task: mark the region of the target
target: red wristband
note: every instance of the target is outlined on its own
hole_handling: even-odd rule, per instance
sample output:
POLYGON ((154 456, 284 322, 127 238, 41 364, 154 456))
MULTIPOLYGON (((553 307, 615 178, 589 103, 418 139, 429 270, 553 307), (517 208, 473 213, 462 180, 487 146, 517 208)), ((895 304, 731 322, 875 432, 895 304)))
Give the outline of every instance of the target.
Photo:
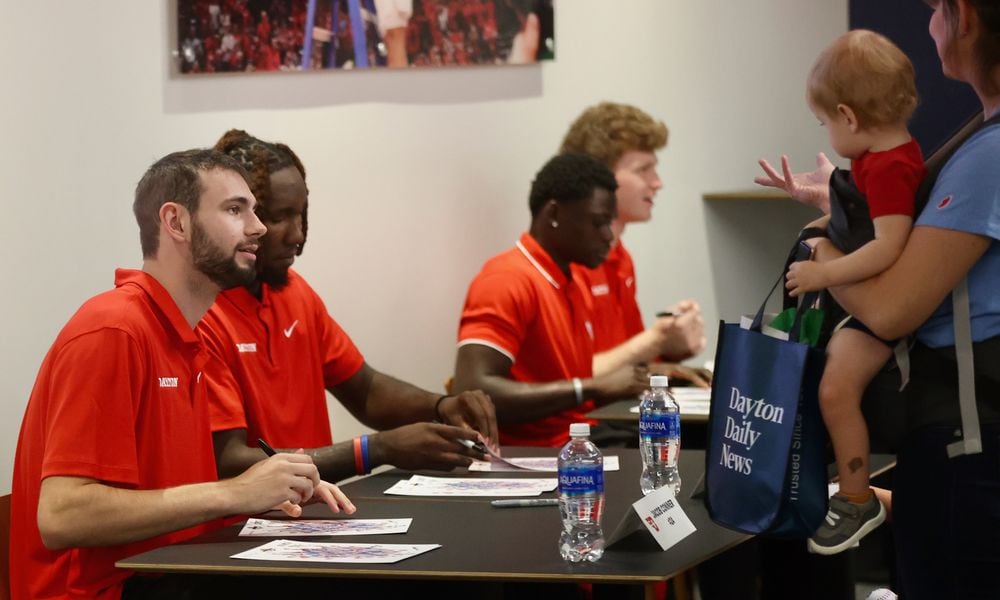
POLYGON ((353 445, 355 466, 357 475, 366 475, 364 456, 363 458, 361 436, 353 438, 353 445))

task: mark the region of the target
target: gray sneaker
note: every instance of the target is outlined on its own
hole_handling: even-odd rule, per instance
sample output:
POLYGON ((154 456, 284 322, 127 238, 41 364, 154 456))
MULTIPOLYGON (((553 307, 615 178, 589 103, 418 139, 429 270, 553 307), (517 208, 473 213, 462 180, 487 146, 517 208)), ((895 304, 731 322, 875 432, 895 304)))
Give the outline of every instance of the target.
POLYGON ((885 509, 874 495, 865 503, 860 506, 836 495, 830 498, 829 510, 824 521, 808 542, 809 552, 825 555, 836 554, 858 544, 859 540, 880 525, 885 519, 885 509))

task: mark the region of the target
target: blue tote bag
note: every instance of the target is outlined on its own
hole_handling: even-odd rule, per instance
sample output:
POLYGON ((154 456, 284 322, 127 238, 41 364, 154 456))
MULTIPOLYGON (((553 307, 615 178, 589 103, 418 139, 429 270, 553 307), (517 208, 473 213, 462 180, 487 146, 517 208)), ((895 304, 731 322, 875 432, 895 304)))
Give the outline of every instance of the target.
POLYGON ((766 298, 748 330, 737 324, 720 324, 712 390, 706 458, 706 502, 709 514, 716 523, 741 532, 787 538, 807 538, 819 526, 827 510, 826 432, 819 409, 817 392, 824 365, 825 352, 798 341, 802 315, 806 308, 800 309, 787 341, 761 333, 766 298))

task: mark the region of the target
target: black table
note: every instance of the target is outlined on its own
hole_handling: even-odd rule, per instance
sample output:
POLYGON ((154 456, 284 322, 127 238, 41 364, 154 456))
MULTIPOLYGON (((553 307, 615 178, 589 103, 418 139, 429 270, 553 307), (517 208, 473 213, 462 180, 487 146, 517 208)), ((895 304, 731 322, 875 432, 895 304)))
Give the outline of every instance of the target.
MULTIPOLYGON (((713 524, 701 500, 688 497, 704 469, 704 453, 700 451, 682 451, 680 469, 684 485, 680 504, 698 530, 666 551, 644 547, 610 547, 597 563, 570 564, 560 558, 557 547, 561 525, 557 507, 498 509, 489 505, 490 498, 442 498, 386 496, 384 490, 411 473, 397 470, 376 474, 345 485, 343 489, 359 507, 355 518, 414 518, 409 531, 405 535, 309 537, 310 541, 441 544, 440 548, 392 565, 369 565, 231 560, 230 556, 260 545, 274 538, 238 538, 240 525, 229 527, 185 543, 163 547, 117 562, 119 567, 140 572, 167 573, 283 575, 389 579, 472 580, 498 582, 583 582, 644 585, 649 594, 654 584, 671 579, 703 561, 751 537, 713 524)), ((641 466, 638 450, 608 449, 605 455, 618 454, 621 470, 605 473, 606 505, 603 528, 609 537, 641 494, 638 483, 641 466)), ((435 476, 516 477, 555 477, 554 473, 468 473, 464 469, 435 476)), ((508 448, 504 453, 511 456, 555 455, 555 448, 508 448)), ((304 518, 336 518, 325 506, 306 506, 304 518)), ((266 516, 280 519, 281 513, 270 513, 266 516)), ((556 497, 554 491, 541 497, 556 497)))

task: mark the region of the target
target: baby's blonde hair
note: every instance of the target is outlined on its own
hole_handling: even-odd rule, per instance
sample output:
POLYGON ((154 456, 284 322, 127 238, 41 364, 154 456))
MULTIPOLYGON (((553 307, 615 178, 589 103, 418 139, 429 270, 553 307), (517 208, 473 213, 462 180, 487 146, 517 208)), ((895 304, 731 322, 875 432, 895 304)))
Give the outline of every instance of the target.
POLYGON ((813 105, 830 115, 835 114, 839 104, 847 105, 854 111, 861 127, 874 127, 908 122, 917 105, 914 68, 905 54, 887 38, 872 31, 860 29, 847 32, 836 39, 822 52, 811 69, 807 84, 808 98, 813 105))

